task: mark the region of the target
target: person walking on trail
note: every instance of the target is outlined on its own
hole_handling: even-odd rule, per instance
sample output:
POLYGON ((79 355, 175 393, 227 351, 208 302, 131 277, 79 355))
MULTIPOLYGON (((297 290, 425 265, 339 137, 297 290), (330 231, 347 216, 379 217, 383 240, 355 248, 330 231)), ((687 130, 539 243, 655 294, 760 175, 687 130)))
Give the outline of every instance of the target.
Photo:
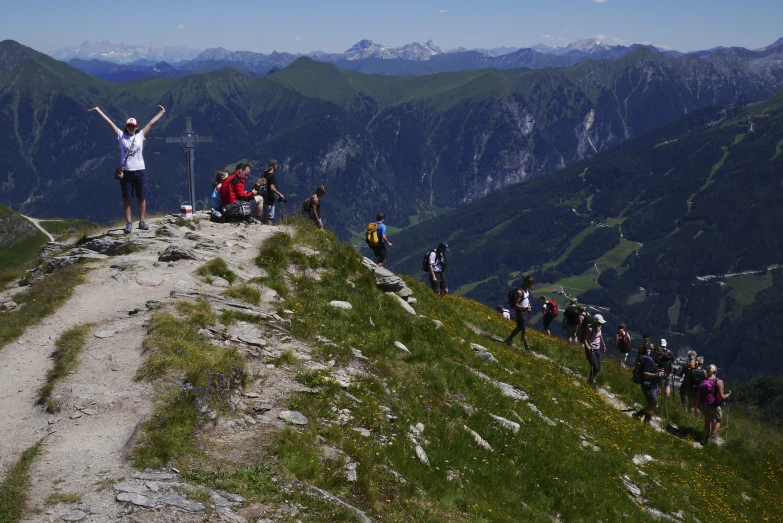
POLYGON ((562 325, 569 343, 576 344, 577 342, 577 332, 580 321, 580 312, 578 308, 578 301, 575 297, 570 300, 570 305, 566 308, 563 314, 563 320, 562 325))
POLYGON ((654 410, 658 407, 659 384, 663 377, 664 372, 663 369, 659 369, 656 363, 651 356, 649 345, 640 345, 640 352, 637 360, 634 365, 634 382, 639 383, 647 404, 645 407, 633 414, 634 418, 642 418, 645 423, 650 424, 654 410))
POLYGON ((586 358, 591 368, 588 381, 595 391, 597 388, 596 378, 601 369, 602 359, 601 348, 605 354, 607 350, 605 342, 601 332, 602 325, 606 322, 600 313, 592 317, 593 323, 582 326, 586 329, 584 346, 586 358))
POLYGON ((617 349, 619 359, 620 359, 621 368, 625 369, 628 368, 626 362, 627 356, 631 349, 632 345, 630 336, 626 329, 626 325, 620 322, 616 336, 615 345, 617 349))
POLYGON ((320 230, 324 229, 323 223, 321 218, 320 199, 322 197, 326 194, 327 190, 324 185, 319 185, 314 193, 305 203, 305 208, 309 217, 320 230))
POLYGON ((445 253, 449 251, 447 242, 441 242, 436 249, 430 252, 428 257, 430 281, 433 291, 443 297, 448 294, 448 288, 446 278, 446 269, 447 263, 445 253))
POLYGON ((276 196, 283 203, 287 202, 284 196, 278 189, 277 181, 275 173, 278 168, 278 162, 275 160, 270 160, 267 165, 266 169, 262 175, 266 180, 266 195, 263 199, 263 204, 261 216, 261 221, 271 226, 275 217, 275 208, 276 196))
POLYGON ((258 209, 262 202, 262 198, 255 189, 248 191, 245 188, 245 182, 251 171, 249 163, 241 162, 236 165, 235 171, 221 184, 219 191, 221 202, 227 217, 234 215, 235 209, 239 208, 242 203, 247 204, 250 208, 250 212, 251 216, 258 216, 258 209))
POLYGON ((689 386, 688 379, 691 372, 695 367, 696 362, 695 362, 697 354, 692 350, 687 351, 687 360, 683 366, 683 379, 680 385, 679 392, 682 408, 686 411, 688 410, 687 399, 687 394, 689 386))
POLYGON ((708 378, 701 382, 699 389, 699 401, 704 419, 704 443, 715 443, 722 421, 722 406, 725 400, 729 398, 731 393, 724 390, 724 382, 717 377, 718 370, 715 365, 709 365, 706 372, 708 378))
POLYGON ((376 217, 376 221, 368 225, 366 236, 366 242, 373 252, 378 266, 383 266, 387 259, 387 246, 391 248, 392 244, 388 239, 386 233, 387 228, 385 224, 386 217, 385 213, 378 213, 376 217))
POLYGON ((511 319, 511 315, 509 309, 502 305, 497 305, 496 309, 501 316, 506 319, 509 320, 511 319))
POLYGON ((666 340, 662 338, 660 344, 661 354, 660 367, 664 369, 664 378, 662 381, 661 385, 663 389, 663 395, 667 398, 671 396, 672 382, 673 377, 672 370, 675 359, 674 354, 668 349, 666 340))
POLYGON ((550 327, 551 324, 558 315, 557 305, 554 300, 549 300, 546 296, 542 295, 540 299, 542 303, 543 328, 546 335, 551 336, 550 327))
POLYGON ((136 199, 138 204, 139 222, 138 229, 143 230, 149 230, 145 221, 148 190, 148 178, 143 156, 143 146, 147 136, 155 123, 164 115, 165 111, 164 106, 158 105, 159 111, 140 131, 136 119, 128 118, 122 131, 97 106, 89 109, 89 112, 97 112, 110 128, 119 141, 120 153, 121 171, 116 174, 120 182, 122 192, 123 206, 126 223, 123 232, 127 234, 132 233, 132 199, 136 199))
POLYGON ((700 414, 699 391, 701 383, 707 379, 707 372, 703 367, 705 357, 699 356, 695 360, 694 369, 686 369, 685 381, 688 385, 687 391, 688 405, 688 411, 697 418, 700 414))
POLYGON ((524 278, 523 283, 521 288, 515 288, 510 295, 509 304, 513 307, 515 314, 516 327, 514 329, 505 341, 506 344, 511 345, 515 336, 521 332, 524 348, 527 351, 531 351, 527 338, 527 328, 529 312, 533 310, 530 298, 530 289, 534 282, 533 277, 529 275, 524 278))

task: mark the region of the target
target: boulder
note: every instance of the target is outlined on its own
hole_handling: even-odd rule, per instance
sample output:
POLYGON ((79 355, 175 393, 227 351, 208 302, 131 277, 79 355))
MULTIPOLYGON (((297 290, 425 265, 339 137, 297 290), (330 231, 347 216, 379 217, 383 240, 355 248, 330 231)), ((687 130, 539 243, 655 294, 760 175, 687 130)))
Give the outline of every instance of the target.
POLYGON ((171 245, 162 252, 157 260, 162 261, 176 261, 185 259, 186 260, 201 260, 201 257, 194 251, 190 249, 186 249, 175 245, 171 245))
POLYGON ((280 412, 278 416, 280 419, 294 425, 307 425, 308 419, 304 415, 297 411, 283 410, 285 411, 280 412))
POLYGON ((344 301, 343 301, 334 300, 330 302, 330 306, 340 309, 345 310, 351 310, 353 307, 351 303, 344 301))
POLYGON ((392 293, 388 294, 393 297, 400 305, 405 311, 414 316, 416 316, 416 311, 412 308, 410 304, 396 294, 392 293))
POLYGON ((374 273, 376 286, 385 292, 396 292, 406 288, 404 281, 398 276, 387 269, 379 266, 372 261, 365 257, 364 256, 362 263, 374 273))

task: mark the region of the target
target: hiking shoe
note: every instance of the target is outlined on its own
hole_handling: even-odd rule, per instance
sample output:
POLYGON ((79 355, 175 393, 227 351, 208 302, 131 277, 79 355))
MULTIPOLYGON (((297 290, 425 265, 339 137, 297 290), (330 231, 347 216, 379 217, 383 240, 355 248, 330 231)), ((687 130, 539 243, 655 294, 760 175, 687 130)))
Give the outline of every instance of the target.
POLYGON ((132 232, 132 223, 130 222, 128 222, 124 228, 123 231, 125 234, 128 234, 132 232))
POLYGON ((644 415, 644 413, 640 411, 638 411, 632 414, 632 416, 633 418, 637 419, 641 419, 644 415))
POLYGON ((596 383, 597 382, 592 382, 591 387, 592 385, 593 390, 598 391, 599 389, 596 383))
POLYGON ((530 352, 532 350, 529 346, 525 346, 524 350, 528 352, 530 352))
POLYGON ((145 221, 141 220, 143 221, 140 221, 138 227, 141 230, 145 230, 143 231, 149 230, 149 228, 145 221))
POLYGON ((649 425, 650 423, 651 425, 652 415, 647 414, 645 414, 644 417, 643 422, 649 425))

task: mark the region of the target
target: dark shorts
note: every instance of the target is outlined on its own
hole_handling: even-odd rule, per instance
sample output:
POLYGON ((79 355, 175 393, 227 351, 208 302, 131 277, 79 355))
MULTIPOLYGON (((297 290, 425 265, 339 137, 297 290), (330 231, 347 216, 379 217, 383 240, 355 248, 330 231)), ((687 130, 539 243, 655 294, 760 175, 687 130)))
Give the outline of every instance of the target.
POLYGON ((120 182, 123 200, 143 199, 147 199, 147 183, 148 179, 146 170, 133 171, 123 170, 123 177, 120 182))
POLYGON ((642 391, 648 404, 658 406, 659 386, 658 384, 652 384, 642 383, 641 386, 642 391))
POLYGON ((550 316, 544 315, 543 318, 543 326, 544 330, 549 330, 550 325, 553 321, 555 318, 554 316, 550 316))
POLYGON ((445 272, 434 272, 435 276, 435 280, 430 279, 431 286, 434 292, 446 291, 448 288, 446 279, 445 272))
POLYGON ((529 311, 523 311, 517 310, 515 318, 516 318, 516 327, 523 330, 527 327, 529 311))
POLYGON ((384 263, 387 258, 387 250, 385 244, 382 243, 377 246, 372 248, 374 254, 376 258, 376 263, 384 263))

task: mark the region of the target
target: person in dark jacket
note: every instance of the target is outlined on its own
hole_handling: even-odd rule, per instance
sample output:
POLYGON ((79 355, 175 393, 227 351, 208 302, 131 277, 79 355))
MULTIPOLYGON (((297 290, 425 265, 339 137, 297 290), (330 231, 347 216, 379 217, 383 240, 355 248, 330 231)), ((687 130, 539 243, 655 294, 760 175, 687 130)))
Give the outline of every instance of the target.
MULTIPOLYGON (((659 368, 656 362, 650 354, 649 346, 643 344, 640 348, 639 358, 643 358, 642 368, 644 379, 641 384, 641 388, 647 402, 646 406, 632 415, 636 418, 643 418, 644 422, 650 424, 653 413, 658 405, 659 386, 664 374, 664 370, 659 368)), ((660 357, 660 353, 653 356, 660 357)))

